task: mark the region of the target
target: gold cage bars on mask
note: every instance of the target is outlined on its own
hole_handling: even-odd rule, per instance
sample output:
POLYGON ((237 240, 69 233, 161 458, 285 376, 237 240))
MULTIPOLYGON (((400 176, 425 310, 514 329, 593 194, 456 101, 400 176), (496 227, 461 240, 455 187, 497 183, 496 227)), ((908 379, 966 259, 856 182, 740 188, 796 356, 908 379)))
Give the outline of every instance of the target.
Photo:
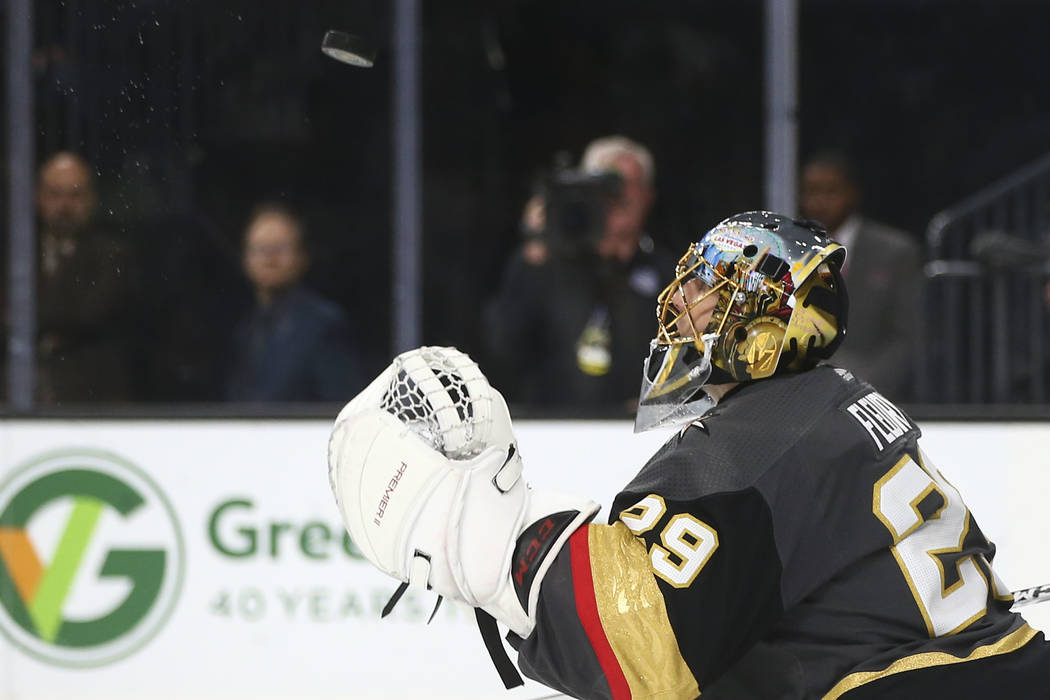
MULTIPOLYGON (((782 305, 792 290, 782 281, 772 280, 759 269, 762 262, 775 261, 770 267, 779 267, 785 264, 778 258, 767 258, 768 248, 760 250, 754 244, 745 249, 741 258, 729 264, 721 271, 708 261, 703 241, 692 245, 676 264, 675 278, 657 297, 658 330, 656 338, 657 344, 668 345, 692 343, 699 352, 703 352, 702 336, 712 334, 721 337, 728 326, 741 330, 744 320, 764 314, 773 307, 782 305), (714 294, 718 295, 711 319, 702 329, 696 327, 693 311, 714 294)), ((776 274, 778 270, 768 269, 769 273, 776 274)))

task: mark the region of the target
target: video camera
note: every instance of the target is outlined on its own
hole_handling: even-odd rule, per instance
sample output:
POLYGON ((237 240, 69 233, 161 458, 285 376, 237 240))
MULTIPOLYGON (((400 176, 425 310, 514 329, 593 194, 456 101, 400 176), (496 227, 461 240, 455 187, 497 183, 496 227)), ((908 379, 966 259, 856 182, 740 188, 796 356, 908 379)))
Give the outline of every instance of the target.
POLYGON ((588 172, 559 167, 541 181, 540 192, 545 202, 545 227, 543 234, 551 244, 566 254, 579 254, 593 249, 604 234, 606 215, 609 205, 620 197, 624 182, 616 171, 588 172))

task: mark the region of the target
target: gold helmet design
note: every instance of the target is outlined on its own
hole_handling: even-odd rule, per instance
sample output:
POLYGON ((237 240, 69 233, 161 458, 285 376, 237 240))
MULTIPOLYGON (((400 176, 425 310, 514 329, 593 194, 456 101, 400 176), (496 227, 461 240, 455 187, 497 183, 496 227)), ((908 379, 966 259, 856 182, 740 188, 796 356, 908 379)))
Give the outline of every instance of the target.
POLYGON ((848 302, 839 270, 847 254, 845 248, 831 240, 819 225, 768 212, 747 212, 726 219, 689 247, 676 266, 675 278, 660 294, 657 301, 658 328, 646 360, 635 430, 639 431, 670 423, 683 424, 706 411, 711 405, 699 389, 705 384, 755 381, 781 372, 802 371, 831 356, 845 335, 848 302), (713 315, 705 328, 695 328, 689 311, 713 295, 717 295, 713 315), (685 287, 692 280, 699 280, 700 295, 689 296, 685 287))

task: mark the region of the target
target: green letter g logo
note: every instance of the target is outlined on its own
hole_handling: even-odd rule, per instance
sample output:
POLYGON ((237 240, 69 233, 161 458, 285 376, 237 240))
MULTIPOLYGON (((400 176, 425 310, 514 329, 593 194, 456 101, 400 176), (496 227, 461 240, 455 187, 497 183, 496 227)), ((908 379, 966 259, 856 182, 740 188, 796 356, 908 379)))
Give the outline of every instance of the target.
POLYGON ((182 567, 182 543, 172 511, 161 493, 143 473, 122 459, 95 452, 80 451, 46 455, 15 474, 0 490, 0 606, 9 618, 0 617, 0 626, 21 648, 41 658, 65 665, 88 666, 99 665, 131 653, 156 631, 174 602, 182 567), (150 546, 117 546, 123 541, 150 542, 150 546), (40 551, 40 544, 55 542, 53 552, 40 551), (167 605, 155 606, 161 597, 170 597, 167 605), (156 607, 164 608, 159 615, 150 615, 156 607), (126 592, 114 598, 114 590, 126 592))

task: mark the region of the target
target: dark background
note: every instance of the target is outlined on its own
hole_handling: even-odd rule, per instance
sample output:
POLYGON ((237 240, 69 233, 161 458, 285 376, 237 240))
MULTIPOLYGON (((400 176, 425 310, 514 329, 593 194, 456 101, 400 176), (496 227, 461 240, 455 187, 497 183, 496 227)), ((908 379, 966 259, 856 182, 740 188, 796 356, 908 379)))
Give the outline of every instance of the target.
MULTIPOLYGON (((340 0, 124 1, 47 0, 36 3, 35 71, 38 156, 60 149, 80 150, 98 168, 106 217, 145 250, 140 266, 157 293, 209 306, 214 330, 243 306, 247 293, 237 265, 238 240, 250 208, 261 199, 284 198, 306 214, 315 256, 310 282, 350 311, 374 371, 390 357, 391 121, 390 3, 340 0), (342 66, 319 53, 320 38, 330 27, 370 36, 379 48, 374 69, 342 66)), ((650 220, 653 238, 676 251, 726 215, 763 205, 763 6, 761 2, 514 0, 423 2, 424 344, 452 344, 477 353, 479 312, 519 238, 517 218, 536 178, 563 151, 575 161, 590 138, 620 132, 651 147, 655 158, 657 201, 650 220)), ((831 145, 852 152, 866 191, 866 212, 921 237, 933 214, 1050 150, 1050 93, 1045 76, 1050 65, 1050 4, 1033 0, 800 1, 800 155, 831 145)), ((179 391, 157 399, 197 398, 179 391)))

